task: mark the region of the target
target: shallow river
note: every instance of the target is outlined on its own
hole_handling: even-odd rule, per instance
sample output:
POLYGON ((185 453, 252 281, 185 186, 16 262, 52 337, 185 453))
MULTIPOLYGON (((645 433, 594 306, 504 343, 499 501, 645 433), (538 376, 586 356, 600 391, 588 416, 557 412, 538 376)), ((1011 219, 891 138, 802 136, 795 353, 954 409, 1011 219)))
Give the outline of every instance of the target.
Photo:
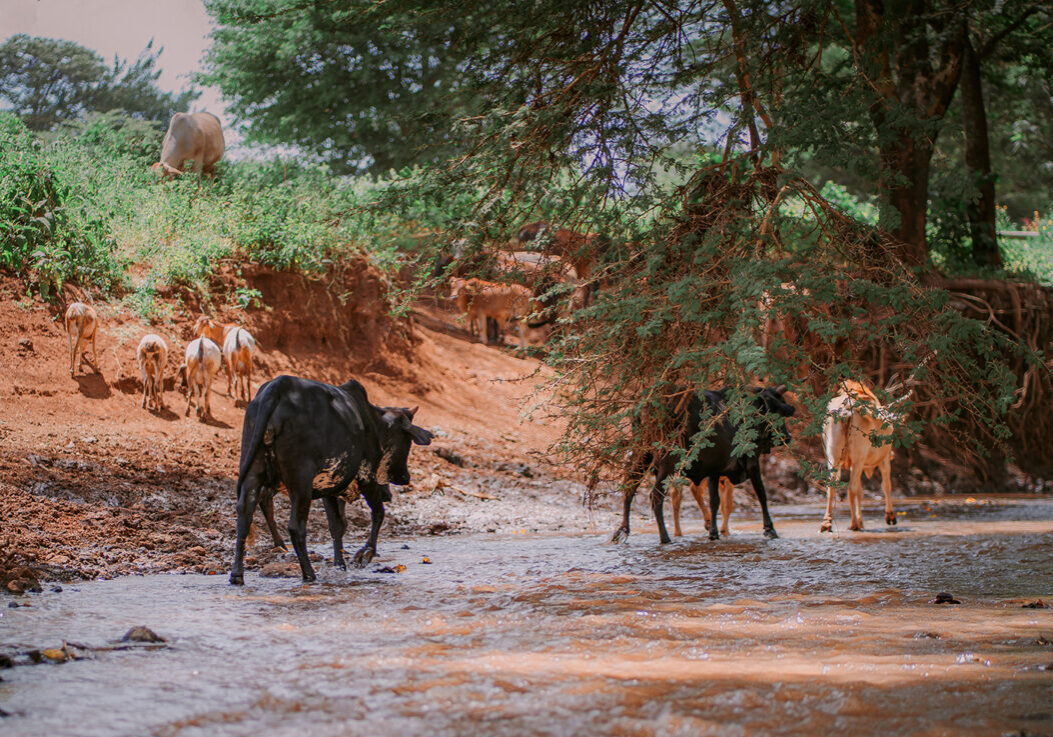
POLYGON ((733 515, 731 538, 712 543, 703 538, 695 509, 684 538, 659 548, 653 528, 635 529, 628 545, 603 544, 608 536, 469 536, 399 540, 381 538, 381 558, 365 570, 343 573, 321 565, 317 585, 247 574, 245 588, 227 586, 225 576, 146 576, 65 586, 65 591, 29 597, 32 606, 0 610, 0 650, 59 646, 63 640, 104 645, 134 625, 147 625, 169 640, 170 648, 152 651, 97 652, 91 660, 0 670, 0 708, 12 714, 0 720, 0 734, 72 736, 353 735, 954 735, 1053 734, 1053 639, 1053 610, 1021 608, 1025 602, 1053 597, 1053 501, 1002 500, 991 503, 905 504, 899 526, 886 533, 876 506, 867 507, 871 531, 820 536, 818 505, 775 508, 778 541, 761 538, 759 520, 733 515), (957 596, 960 606, 929 603, 942 590, 957 596), (374 569, 405 564, 402 573, 374 573, 374 569))

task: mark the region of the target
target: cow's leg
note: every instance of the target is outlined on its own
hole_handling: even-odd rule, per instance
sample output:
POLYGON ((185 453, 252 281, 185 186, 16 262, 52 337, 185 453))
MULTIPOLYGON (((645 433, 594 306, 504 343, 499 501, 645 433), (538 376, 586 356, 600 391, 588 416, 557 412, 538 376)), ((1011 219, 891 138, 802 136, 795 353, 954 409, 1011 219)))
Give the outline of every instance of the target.
POLYGON ((150 394, 151 387, 150 378, 144 375, 143 394, 141 408, 147 408, 148 398, 150 394))
POLYGON ((237 512, 237 523, 235 559, 229 580, 230 584, 239 585, 244 584, 244 565, 245 541, 249 534, 252 520, 259 497, 260 473, 252 467, 246 475, 238 491, 237 512))
MULTIPOLYGON (((202 388, 202 400, 203 412, 202 419, 208 418, 212 417, 210 402, 211 386, 212 378, 207 376, 202 388)), ((208 372, 206 369, 206 376, 208 372)))
POLYGON ((632 462, 623 485, 623 518, 621 526, 616 530, 611 539, 612 543, 624 542, 628 537, 630 530, 630 515, 632 502, 641 480, 651 457, 650 454, 644 454, 632 462))
MULTIPOLYGON (((832 516, 835 497, 836 493, 833 482, 833 477, 827 485, 827 505, 825 515, 820 527, 820 532, 832 532, 832 516)), ((829 469, 829 473, 832 475, 836 473, 839 478, 840 470, 829 469)))
POLYGON ((885 518, 886 524, 893 526, 897 524, 897 518, 891 502, 891 458, 888 455, 881 463, 882 485, 885 501, 885 518))
POLYGON ((661 544, 667 544, 671 542, 670 538, 667 531, 664 519, 664 514, 665 486, 666 476, 659 471, 656 481, 651 493, 651 504, 652 508, 658 528, 661 544))
POLYGON ((261 495, 260 506, 262 510, 275 547, 280 548, 284 550, 288 549, 281 536, 277 526, 274 514, 274 496, 276 489, 267 487, 261 495))
POLYGON ((226 370, 226 376, 228 383, 226 393, 228 397, 233 397, 232 388, 236 388, 236 383, 232 383, 236 381, 234 369, 233 368, 234 357, 231 354, 224 363, 226 370))
POLYGON ((93 367, 96 373, 101 373, 101 368, 98 360, 96 346, 96 342, 97 331, 93 333, 91 337, 92 357, 93 367))
POLYGON ((379 531, 385 515, 383 500, 384 496, 383 489, 380 485, 374 485, 370 493, 366 493, 363 488, 363 495, 370 507, 371 513, 371 528, 369 537, 365 545, 356 552, 352 559, 353 566, 361 568, 368 564, 376 554, 376 547, 379 531))
POLYGON ((192 403, 195 395, 196 389, 195 384, 191 383, 188 377, 187 396, 187 404, 185 414, 186 417, 189 417, 190 412, 192 403))
POLYGON ((709 539, 714 540, 719 539, 719 532, 716 524, 713 524, 713 520, 716 520, 720 507, 719 484, 719 476, 711 475, 708 480, 710 514, 709 539))
POLYGON ((703 496, 701 483, 697 484, 691 483, 690 488, 692 495, 703 514, 705 529, 708 530, 711 524, 709 506, 703 496))
POLYGON ((311 499, 313 473, 308 475, 302 471, 295 479, 286 479, 285 483, 289 496, 291 509, 288 531, 301 568, 303 582, 315 581, 316 577, 308 557, 306 545, 306 525, 311 499))
POLYGON ((722 519, 720 531, 722 535, 730 535, 728 523, 730 514, 733 510, 734 506, 733 494, 734 486, 726 477, 722 477, 719 483, 722 511, 722 519))
POLYGON ((764 536, 773 539, 778 537, 769 513, 767 502, 767 497, 760 470, 760 466, 758 462, 750 471, 750 480, 761 506, 763 523, 763 532, 764 536))
POLYGON ((681 485, 674 485, 670 492, 670 497, 673 516, 674 528, 674 536, 681 537, 682 533, 680 525, 680 507, 683 493, 681 485))
POLYGON ((343 553, 342 539, 346 529, 346 524, 339 500, 330 496, 325 496, 323 501, 333 545, 333 564, 342 570, 346 570, 346 565, 343 553))
POLYGON ((859 531, 864 528, 861 511, 862 485, 862 463, 855 465, 851 470, 848 491, 848 497, 851 515, 850 531, 859 531))

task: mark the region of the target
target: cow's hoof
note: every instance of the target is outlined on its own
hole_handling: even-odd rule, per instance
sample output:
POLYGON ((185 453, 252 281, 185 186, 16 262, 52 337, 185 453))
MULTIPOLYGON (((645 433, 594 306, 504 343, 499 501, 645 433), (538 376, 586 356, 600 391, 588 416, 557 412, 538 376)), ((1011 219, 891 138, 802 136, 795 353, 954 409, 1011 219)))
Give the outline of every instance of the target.
POLYGON ((849 530, 852 531, 862 531, 863 528, 861 524, 856 524, 854 523, 850 525, 849 530))
POLYGON ((887 512, 885 519, 887 525, 894 526, 897 524, 897 518, 895 512, 887 512))
POLYGON ((764 537, 771 539, 777 539, 778 536, 774 528, 766 528, 763 532, 764 537))
POLYGON ((611 539, 611 543, 615 544, 625 542, 629 535, 629 531, 624 528, 619 528, 614 534, 611 539))
POLYGON ((316 575, 313 571, 303 574, 302 579, 302 583, 308 583, 315 582, 317 579, 316 575))
POLYGON ((668 535, 664 535, 666 536, 660 536, 660 544, 671 544, 672 541, 668 535))
POLYGON ((720 536, 719 537, 719 533, 715 530, 711 530, 709 534, 709 539, 712 540, 718 540, 720 536))
POLYGON ((342 559, 334 562, 334 566, 339 569, 345 571, 347 570, 346 562, 342 559))
POLYGON ((832 530, 832 522, 829 520, 824 520, 821 524, 820 529, 820 533, 831 532, 832 530))
POLYGON ((373 559, 376 551, 368 547, 363 547, 353 556, 352 563, 356 568, 362 568, 369 564, 373 559))
POLYGON ((237 574, 231 573, 229 580, 230 585, 244 585, 244 579, 243 574, 237 574))

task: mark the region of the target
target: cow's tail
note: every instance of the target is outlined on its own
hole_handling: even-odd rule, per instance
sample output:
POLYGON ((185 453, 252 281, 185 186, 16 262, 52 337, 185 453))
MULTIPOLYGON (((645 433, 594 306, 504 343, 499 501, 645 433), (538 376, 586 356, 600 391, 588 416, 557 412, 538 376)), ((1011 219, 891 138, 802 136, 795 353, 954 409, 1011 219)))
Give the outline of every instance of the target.
MULTIPOLYGON (((264 410, 260 414, 255 423, 246 449, 245 441, 243 438, 243 450, 236 489, 235 502, 239 501, 243 492, 243 486, 249 470, 253 465, 259 455, 274 407, 278 405, 276 401, 263 403, 264 410)), ((249 519, 249 525, 246 537, 246 545, 251 547, 255 540, 255 534, 253 524, 254 513, 249 519)))
POLYGON ((72 336, 70 332, 69 325, 69 316, 68 311, 64 316, 64 325, 67 336, 69 347, 70 353, 73 354, 73 345, 72 336))

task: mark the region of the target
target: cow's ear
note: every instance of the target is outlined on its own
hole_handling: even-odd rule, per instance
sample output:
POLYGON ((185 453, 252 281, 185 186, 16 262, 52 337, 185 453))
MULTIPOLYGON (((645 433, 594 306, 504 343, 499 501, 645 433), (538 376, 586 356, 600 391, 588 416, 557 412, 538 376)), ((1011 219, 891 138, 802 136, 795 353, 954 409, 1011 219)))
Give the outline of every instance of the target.
POLYGON ((426 446, 431 443, 433 436, 430 432, 416 425, 410 425, 408 431, 413 442, 418 445, 426 446))
POLYGON ((419 409, 419 404, 418 406, 407 410, 408 414, 411 420, 413 418, 419 409))

